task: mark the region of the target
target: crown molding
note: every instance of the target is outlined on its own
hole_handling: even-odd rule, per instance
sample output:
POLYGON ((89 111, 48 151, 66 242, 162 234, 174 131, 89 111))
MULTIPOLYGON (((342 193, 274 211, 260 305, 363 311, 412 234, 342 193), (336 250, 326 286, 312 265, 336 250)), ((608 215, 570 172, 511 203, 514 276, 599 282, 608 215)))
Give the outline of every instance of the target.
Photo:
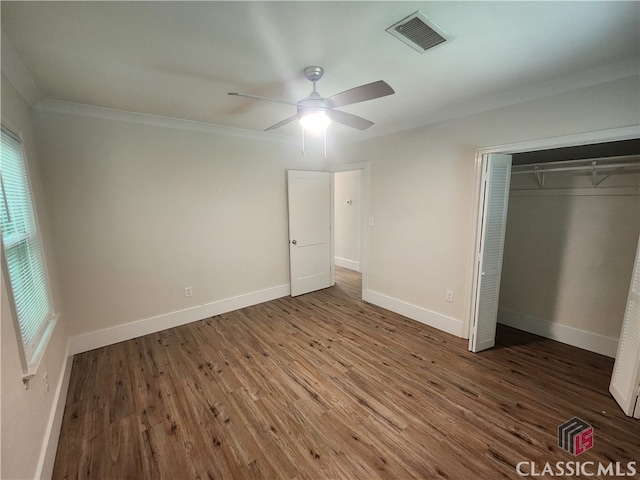
MULTIPOLYGON (((635 57, 617 63, 512 90, 501 94, 458 105, 401 122, 369 132, 360 132, 356 135, 334 140, 336 146, 355 143, 373 138, 413 129, 441 122, 564 93, 638 75, 640 68, 640 59, 635 57)), ((133 123, 209 133, 286 144, 298 144, 300 140, 296 137, 220 125, 171 117, 122 110, 50 99, 42 99, 38 90, 13 48, 2 35, 3 72, 24 98, 34 109, 49 112, 129 122, 133 123), (7 49, 9 58, 6 62, 11 68, 5 71, 5 48, 7 49)))
POLYGON ((299 144, 299 139, 295 137, 225 126, 203 122, 116 109, 50 99, 42 99, 33 106, 34 110, 62 114, 104 119, 139 124, 192 131, 279 143, 284 144, 299 144))
POLYGON ((458 105, 394 124, 369 133, 365 132, 355 138, 342 140, 341 144, 347 144, 354 143, 372 138, 395 133, 484 112, 504 107, 577 90, 605 83, 639 75, 640 71, 640 58, 634 57, 617 63, 607 65, 586 71, 515 89, 504 93, 458 105))
POLYGON ((133 123, 208 133, 266 141, 284 144, 299 144, 299 139, 295 137, 225 126, 190 120, 108 108, 44 98, 14 47, 3 32, 1 34, 1 70, 4 77, 11 84, 30 107, 36 110, 65 114, 122 121, 133 123))

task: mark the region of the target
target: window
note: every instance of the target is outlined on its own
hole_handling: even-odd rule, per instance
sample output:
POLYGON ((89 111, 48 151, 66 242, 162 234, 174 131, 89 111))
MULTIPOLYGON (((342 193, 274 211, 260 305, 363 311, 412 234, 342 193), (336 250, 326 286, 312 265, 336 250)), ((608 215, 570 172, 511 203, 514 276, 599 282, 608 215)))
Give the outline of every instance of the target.
POLYGON ((2 233, 3 257, 3 271, 6 279, 19 338, 23 370, 27 378, 34 375, 55 323, 42 247, 34 210, 22 142, 20 138, 2 126, 0 148, 0 186, 1 194, 0 217, 2 233))

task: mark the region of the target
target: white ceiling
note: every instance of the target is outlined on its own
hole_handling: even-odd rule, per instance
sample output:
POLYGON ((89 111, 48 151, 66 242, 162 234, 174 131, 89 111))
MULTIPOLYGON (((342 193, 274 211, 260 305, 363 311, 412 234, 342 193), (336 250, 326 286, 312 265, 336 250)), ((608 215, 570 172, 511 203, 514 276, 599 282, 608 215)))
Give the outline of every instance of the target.
MULTIPOLYGON (((376 122, 365 133, 339 125, 331 126, 333 134, 343 138, 362 138, 465 113, 469 113, 567 89, 637 74, 640 45, 640 2, 152 2, 2 2, 2 34, 15 49, 43 98, 177 118, 259 131, 296 112, 293 106, 227 96, 229 90, 296 101, 311 92, 311 83, 301 75, 305 65, 322 65, 326 71, 317 89, 324 97, 381 78, 394 88, 397 94, 342 109, 376 122), (453 41, 421 55, 387 33, 385 29, 418 9, 453 37, 453 41)), ((298 127, 294 123, 269 135, 297 135, 298 127)))

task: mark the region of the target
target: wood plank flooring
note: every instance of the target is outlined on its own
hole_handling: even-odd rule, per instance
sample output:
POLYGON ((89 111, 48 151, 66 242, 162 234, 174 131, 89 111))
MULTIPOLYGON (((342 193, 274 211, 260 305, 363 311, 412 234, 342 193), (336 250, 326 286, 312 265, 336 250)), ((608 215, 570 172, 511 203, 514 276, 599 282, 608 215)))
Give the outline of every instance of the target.
POLYGON ((607 391, 613 360, 506 327, 499 329, 497 348, 476 355, 467 351, 467 342, 359 300, 359 275, 339 268, 336 287, 295 298, 284 298, 75 356, 53 479, 411 479, 472 479, 519 478, 514 467, 522 461, 539 463, 577 460, 557 447, 557 426, 575 415, 594 426, 594 447, 579 457, 579 461, 626 462, 640 460, 640 422, 624 416, 607 391))

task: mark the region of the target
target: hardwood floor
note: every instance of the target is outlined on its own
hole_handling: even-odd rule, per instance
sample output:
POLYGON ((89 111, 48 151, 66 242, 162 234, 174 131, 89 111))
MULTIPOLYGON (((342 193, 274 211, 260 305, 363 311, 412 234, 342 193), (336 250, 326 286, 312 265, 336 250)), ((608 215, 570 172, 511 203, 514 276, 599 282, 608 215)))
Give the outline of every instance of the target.
POLYGON ((500 328, 497 348, 476 355, 467 351, 467 342, 359 300, 359 275, 339 268, 336 287, 295 298, 284 298, 75 356, 53 478, 128 479, 234 479, 255 478, 278 479, 472 479, 519 478, 514 467, 519 462, 553 463, 560 461, 626 462, 640 460, 640 422, 624 416, 607 391, 613 360, 506 327, 500 328), (576 458, 557 447, 557 426, 576 415, 594 427, 594 447, 576 458))

